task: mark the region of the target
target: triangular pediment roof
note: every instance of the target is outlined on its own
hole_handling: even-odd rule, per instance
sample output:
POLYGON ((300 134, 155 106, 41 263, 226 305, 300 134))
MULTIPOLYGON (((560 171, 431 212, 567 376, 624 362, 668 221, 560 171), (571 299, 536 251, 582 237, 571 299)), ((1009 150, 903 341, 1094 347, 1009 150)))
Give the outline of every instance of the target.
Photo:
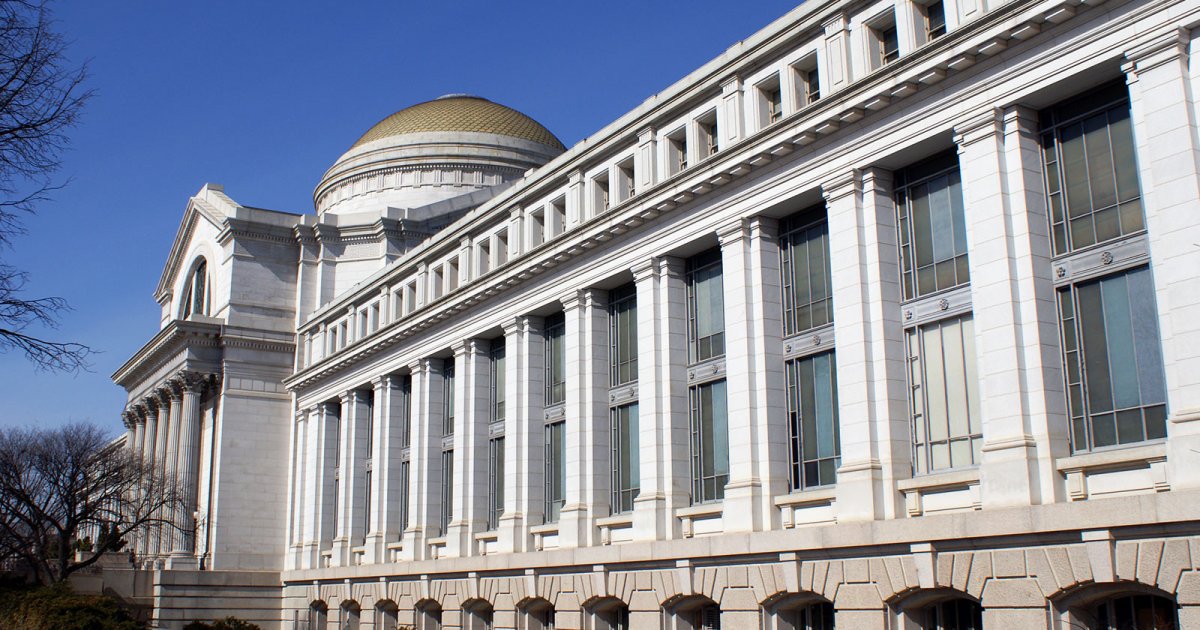
POLYGON ((192 196, 189 200, 155 292, 155 299, 161 303, 169 296, 180 269, 186 262, 183 258, 186 254, 199 222, 205 220, 220 231, 227 217, 232 216, 240 205, 224 194, 223 186, 209 183, 204 185, 196 195, 192 196))

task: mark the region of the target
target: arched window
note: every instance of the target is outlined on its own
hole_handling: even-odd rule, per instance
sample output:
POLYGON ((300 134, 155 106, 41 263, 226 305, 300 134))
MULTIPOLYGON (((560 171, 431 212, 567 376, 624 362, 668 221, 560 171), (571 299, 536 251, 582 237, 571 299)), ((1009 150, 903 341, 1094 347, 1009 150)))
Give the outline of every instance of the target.
POLYGON ((360 605, 356 602, 351 600, 343 603, 341 607, 339 630, 360 630, 361 610, 360 605))
POLYGON ((982 630, 982 609, 978 602, 964 598, 951 598, 937 601, 926 606, 918 614, 922 630, 982 630))
POLYGON ((546 600, 538 599, 530 603, 524 607, 524 623, 521 630, 554 630, 555 626, 555 610, 552 604, 546 600))
POLYGON ((721 612, 719 607, 713 600, 700 596, 696 596, 682 601, 671 608, 672 624, 669 626, 670 630, 721 630, 721 612))
POLYGON ((328 618, 328 608, 325 602, 319 600, 311 603, 308 612, 308 626, 310 630, 326 630, 328 618))
POLYGON ((430 600, 425 600, 418 603, 416 607, 416 630, 441 630, 442 626, 442 610, 440 606, 436 601, 430 600))
POLYGON ((591 613, 591 622, 590 630, 630 630, 629 609, 622 601, 614 598, 605 598, 589 608, 591 613))
POLYGON ((375 630, 397 630, 398 626, 398 606, 392 600, 383 600, 375 604, 376 617, 375 626, 375 630))
POLYGON ((209 315, 209 290, 207 278, 207 268, 206 261, 201 259, 189 277, 184 289, 185 293, 180 310, 180 318, 185 319, 192 315, 209 315))
POLYGON ((784 597, 765 607, 766 627, 770 630, 835 630, 833 603, 809 595, 793 595, 784 597))
POLYGON ((492 607, 488 602, 481 600, 475 600, 464 605, 464 619, 463 630, 493 630, 493 611, 492 607))
POLYGON ((1148 594, 1134 594, 1115 597, 1103 601, 1094 606, 1093 611, 1095 622, 1091 627, 1095 630, 1175 630, 1179 628, 1175 603, 1164 597, 1148 594))

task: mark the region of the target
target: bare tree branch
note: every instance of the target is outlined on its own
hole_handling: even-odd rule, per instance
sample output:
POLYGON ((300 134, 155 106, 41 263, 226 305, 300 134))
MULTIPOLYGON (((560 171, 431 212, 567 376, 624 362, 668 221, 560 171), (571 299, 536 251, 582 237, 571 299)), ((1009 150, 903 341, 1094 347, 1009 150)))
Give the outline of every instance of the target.
POLYGON ((47 585, 65 580, 72 574, 97 562, 106 552, 119 551, 131 537, 145 535, 151 528, 176 531, 168 516, 184 507, 184 495, 177 483, 131 453, 121 442, 113 442, 97 427, 85 424, 75 424, 49 430, 15 429, 0 431, 0 564, 22 566, 47 585), (77 544, 86 537, 91 538, 91 546, 77 544))
MULTIPOLYGON (((21 219, 62 185, 50 178, 61 166, 61 155, 68 143, 67 130, 75 125, 91 92, 82 87, 87 75, 86 66, 75 67, 68 62, 65 41, 54 31, 46 0, 0 0, 0 247, 10 244, 14 237, 26 233, 21 219)), ((32 324, 44 329, 55 329, 59 315, 70 309, 62 298, 52 297, 25 299, 21 294, 28 277, 22 272, 0 263, 0 352, 19 351, 39 369, 57 371, 76 371, 87 368, 91 348, 79 343, 48 340, 28 330, 32 324)))

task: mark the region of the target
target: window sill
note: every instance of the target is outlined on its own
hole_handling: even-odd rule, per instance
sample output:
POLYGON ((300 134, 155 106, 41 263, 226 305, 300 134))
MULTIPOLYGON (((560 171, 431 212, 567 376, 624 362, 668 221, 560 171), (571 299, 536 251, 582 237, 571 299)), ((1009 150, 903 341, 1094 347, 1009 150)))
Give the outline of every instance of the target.
POLYGON ((538 535, 557 534, 559 530, 559 525, 556 521, 555 523, 549 523, 536 526, 531 526, 529 530, 531 534, 538 535))
POLYGON ((723 501, 717 501, 681 508, 675 509, 675 517, 682 520, 682 533, 685 538, 692 538, 695 534, 694 523, 698 520, 718 519, 722 517, 723 513, 723 501))
POLYGON ((906 512, 909 517, 921 516, 927 512, 940 511, 976 511, 982 508, 980 493, 980 472, 978 467, 928 474, 897 481, 897 489, 904 495, 906 512))
POLYGON ((606 517, 598 518, 595 520, 597 526, 603 528, 615 528, 627 526, 631 526, 633 522, 633 513, 623 513, 606 517))
POLYGON ((815 488, 795 491, 786 495, 778 496, 774 498, 774 504, 778 507, 788 507, 801 506, 809 504, 829 503, 834 500, 836 493, 835 485, 815 488))
POLYGON ((1151 460, 1166 458, 1166 442, 1154 442, 1090 452, 1056 459, 1056 469, 1060 472, 1066 473, 1113 468, 1123 468, 1132 465, 1144 464, 1151 460))
POLYGON ((498 540, 499 532, 495 530, 485 531, 474 535, 474 540, 482 542, 493 542, 498 540))
POLYGON ((1094 494, 1109 494, 1121 492, 1162 492, 1170 489, 1166 471, 1166 443, 1159 441, 1059 458, 1055 463, 1056 469, 1066 477, 1069 501, 1082 501, 1094 494), (1112 484, 1113 477, 1124 477, 1124 482, 1112 484), (1110 482, 1096 481, 1106 477, 1110 482))

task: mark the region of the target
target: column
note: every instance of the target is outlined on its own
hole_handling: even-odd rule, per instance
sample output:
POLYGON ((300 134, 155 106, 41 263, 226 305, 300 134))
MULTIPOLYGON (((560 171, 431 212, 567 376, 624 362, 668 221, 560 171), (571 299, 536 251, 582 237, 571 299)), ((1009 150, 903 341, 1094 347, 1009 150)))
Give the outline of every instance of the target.
MULTIPOLYGON (((176 434, 176 476, 180 491, 180 501, 177 506, 174 522, 176 527, 171 554, 170 568, 199 568, 194 552, 195 516, 198 479, 199 454, 200 401, 208 376, 192 372, 185 372, 175 379, 176 387, 180 393, 180 411, 177 417, 179 429, 176 434)), ((172 416, 176 405, 173 400, 172 416)))
POLYGON ((786 441, 777 437, 787 435, 781 344, 779 251, 776 223, 773 219, 755 217, 736 221, 718 231, 721 246, 724 293, 730 460, 730 476, 725 492, 723 523, 725 531, 759 531, 777 526, 779 512, 773 504, 773 497, 787 492, 788 454, 786 441))
POLYGON ((487 433, 491 415, 489 394, 490 382, 489 341, 480 339, 469 339, 454 345, 455 365, 455 399, 454 467, 453 517, 447 535, 446 555, 452 557, 472 555, 475 534, 484 530, 486 522, 488 470, 487 433))
POLYGON ((309 472, 306 466, 308 460, 307 451, 308 445, 307 432, 310 426, 308 410, 297 410, 292 424, 289 489, 290 505, 288 568, 294 570, 303 568, 304 514, 307 507, 307 499, 311 496, 307 492, 307 476, 309 472))
MULTIPOLYGON (((1190 36, 1187 30, 1172 28, 1165 33, 1149 36, 1126 52, 1127 63, 1124 67, 1129 85, 1133 127, 1145 211, 1165 374, 1168 414, 1168 481, 1173 489, 1200 486, 1200 478, 1193 472, 1200 468, 1200 316, 1200 291, 1196 291, 1196 271, 1200 266, 1200 213, 1195 212, 1200 195, 1200 142, 1197 138, 1197 100, 1195 79, 1189 73, 1188 47, 1190 36)), ((1191 68, 1200 67, 1200 50, 1193 39, 1191 68)))
POLYGON ((567 224, 564 228, 564 232, 577 226, 587 220, 587 204, 584 197, 585 191, 584 179, 582 171, 576 170, 570 174, 566 198, 566 204, 567 224))
MULTIPOLYGON (((170 390, 166 388, 159 388, 147 400, 149 413, 153 414, 157 409, 157 425, 153 467, 155 478, 154 483, 160 490, 166 487, 169 482, 167 475, 167 446, 169 442, 171 394, 170 390)), ((153 527, 148 548, 148 554, 157 556, 167 552, 165 541, 164 526, 162 522, 157 522, 153 527)), ((170 516, 163 507, 163 512, 158 518, 162 521, 169 520, 170 516)))
POLYGON ((401 499, 404 495, 404 490, 401 486, 402 479, 401 458, 405 443, 405 433, 408 429, 409 407, 408 391, 403 387, 403 375, 390 374, 374 380, 374 405, 378 423, 375 452, 372 456, 375 483, 374 488, 374 532, 368 534, 368 545, 374 545, 376 562, 385 562, 388 558, 387 545, 399 541, 402 534, 401 513, 401 499))
POLYGON ((637 296, 640 469, 640 493, 634 503, 634 538, 640 540, 663 540, 681 537, 681 528, 674 516, 674 509, 688 506, 690 493, 689 418, 686 378, 687 349, 686 328, 686 299, 684 281, 684 260, 672 257, 654 257, 633 267, 637 296))
MULTIPOLYGON (((143 486, 147 492, 154 490, 156 470, 154 466, 155 458, 154 450, 157 437, 158 414, 156 405, 153 407, 140 403, 131 408, 139 417, 144 426, 142 437, 143 443, 141 457, 142 470, 144 475, 143 486)), ((152 544, 154 541, 153 526, 148 526, 141 529, 138 535, 137 545, 135 551, 140 561, 153 552, 152 544)))
POLYGON ((1041 183, 1040 150, 1035 113, 1018 107, 1004 111, 989 109, 956 128, 966 219, 973 318, 977 337, 977 360, 984 445, 980 470, 982 503, 987 507, 1031 505, 1054 499, 1058 483, 1052 455, 1066 455, 1067 437, 1058 353, 1058 335, 1045 202, 1041 183), (1043 461, 1038 460, 1038 450, 1046 454, 1043 461))
POLYGON ((409 523, 404 535, 403 560, 420 560, 428 557, 427 540, 441 535, 437 523, 440 512, 440 499, 441 471, 440 454, 443 387, 442 359, 428 358, 409 364, 412 376, 411 417, 412 436, 410 450, 409 523))
POLYGON ((594 520, 609 515, 609 492, 612 470, 608 408, 609 332, 606 290, 585 289, 570 293, 560 300, 564 307, 567 363, 566 418, 566 473, 565 502, 560 515, 559 541, 561 547, 579 547, 595 545, 599 542, 594 520))
POLYGON ((336 481, 334 476, 337 460, 336 446, 338 441, 339 420, 337 403, 323 402, 309 409, 305 468, 306 472, 305 491, 309 499, 305 504, 304 517, 304 567, 309 568, 321 567, 321 553, 330 547, 333 534, 335 508, 334 499, 336 481))
POLYGON ((338 499, 336 536, 333 540, 333 562, 335 566, 347 566, 351 564, 351 549, 363 543, 366 530, 366 475, 367 471, 366 452, 371 419, 371 408, 370 393, 355 389, 341 394, 340 447, 338 457, 338 499))
POLYGON ((505 483, 505 510, 500 519, 497 546, 500 552, 517 552, 529 550, 530 545, 529 527, 543 524, 543 479, 544 457, 542 440, 544 421, 544 350, 543 321, 540 317, 520 316, 504 324, 506 343, 506 382, 505 457, 507 469, 505 483))
POLYGON ((872 168, 866 171, 851 171, 822 185, 829 222, 832 285, 834 289, 836 354, 841 430, 842 463, 837 473, 836 505, 839 521, 895 518, 901 505, 894 481, 911 476, 911 455, 902 327, 899 305, 900 296, 895 217, 889 173, 872 168))

